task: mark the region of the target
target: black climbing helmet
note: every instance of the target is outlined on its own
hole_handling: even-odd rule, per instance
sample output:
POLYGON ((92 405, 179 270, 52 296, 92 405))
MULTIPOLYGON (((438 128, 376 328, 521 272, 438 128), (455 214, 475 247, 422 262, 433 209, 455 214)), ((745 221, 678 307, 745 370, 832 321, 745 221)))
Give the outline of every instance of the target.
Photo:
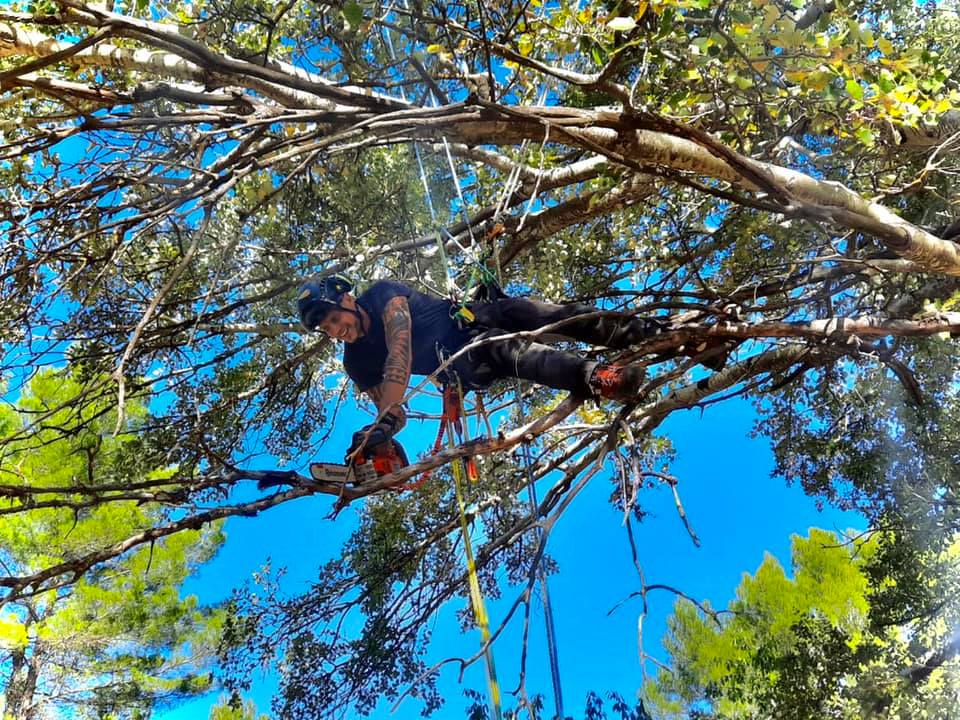
POLYGON ((320 279, 311 279, 304 283, 298 296, 297 302, 300 321, 306 330, 315 331, 328 312, 332 309, 340 308, 340 304, 344 294, 351 291, 354 286, 349 280, 339 275, 333 275, 320 279))

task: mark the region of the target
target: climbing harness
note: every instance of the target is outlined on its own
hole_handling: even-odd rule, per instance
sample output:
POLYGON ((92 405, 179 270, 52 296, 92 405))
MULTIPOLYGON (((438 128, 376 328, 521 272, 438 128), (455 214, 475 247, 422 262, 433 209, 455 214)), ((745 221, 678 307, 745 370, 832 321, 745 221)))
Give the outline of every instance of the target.
MULTIPOLYGON (((435 441, 429 454, 436 455, 443 448, 445 435, 452 429, 456 429, 458 433, 462 433, 463 411, 461 396, 455 391, 456 387, 453 383, 448 382, 443 389, 442 412, 435 441)), ((416 482, 397 486, 399 490, 408 491, 421 487, 432 475, 432 469, 427 469, 416 482)), ((478 475, 475 460, 471 457, 466 457, 465 462, 467 474, 471 481, 477 481, 478 475)))

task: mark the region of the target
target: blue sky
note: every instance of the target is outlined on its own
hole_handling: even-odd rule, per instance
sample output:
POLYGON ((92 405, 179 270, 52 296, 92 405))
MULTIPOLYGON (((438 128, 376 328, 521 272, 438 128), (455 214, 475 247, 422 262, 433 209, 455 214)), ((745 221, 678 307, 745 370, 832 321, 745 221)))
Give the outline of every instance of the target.
MULTIPOLYGON (((673 439, 678 455, 671 471, 679 478, 682 503, 703 547, 695 548, 677 515, 671 493, 664 487, 642 491, 641 501, 650 514, 634 531, 647 584, 664 583, 720 607, 729 601, 744 572, 753 572, 769 551, 788 567, 791 534, 804 534, 813 526, 836 530, 865 527, 862 517, 828 508, 820 513, 798 487, 787 487, 783 479, 770 476, 773 460, 766 441, 748 438, 756 416, 749 402, 733 400, 707 408, 674 414, 659 430, 673 439)), ((597 476, 561 519, 551 536, 549 551, 560 564, 560 572, 550 578, 566 715, 581 717, 588 691, 614 691, 631 700, 642 682, 637 640, 638 599, 627 602, 611 615, 608 611, 640 587, 620 514, 608 502, 610 472, 597 476)), ((186 589, 208 602, 220 600, 230 588, 246 580, 270 558, 273 567, 286 566, 285 586, 292 591, 304 588, 318 566, 334 554, 355 523, 356 511, 348 508, 335 522, 324 519, 332 503, 328 496, 298 500, 255 519, 231 519, 227 525, 228 542, 220 554, 186 589)), ((479 646, 479 631, 461 634, 453 615, 467 601, 458 600, 444 608, 433 621, 434 641, 427 655, 428 662, 475 653, 479 646)), ((552 710, 552 693, 540 601, 535 602, 527 672, 527 691, 544 695, 548 710, 552 710)), ((435 717, 464 717, 464 686, 484 692, 486 687, 482 662, 469 669, 460 686, 454 664, 441 670, 439 686, 448 703, 435 717)), ((494 651, 504 693, 517 686, 522 620, 518 615, 494 651)), ((674 599, 673 595, 654 591, 644 627, 644 651, 664 660, 660 643, 674 599)), ((160 720, 205 717, 216 696, 157 714, 160 720)), ((426 449, 433 438, 434 424, 406 430, 402 436, 412 456, 426 449)), ((407 699, 393 714, 384 702, 372 717, 411 720, 420 717, 420 703, 407 699)), ((350 412, 342 418, 328 447, 332 451, 348 442, 351 419, 363 420, 350 412)), ((251 696, 261 711, 268 711, 273 678, 262 678, 251 696)), ((492 624, 499 623, 514 596, 508 592, 500 602, 487 602, 492 624)))

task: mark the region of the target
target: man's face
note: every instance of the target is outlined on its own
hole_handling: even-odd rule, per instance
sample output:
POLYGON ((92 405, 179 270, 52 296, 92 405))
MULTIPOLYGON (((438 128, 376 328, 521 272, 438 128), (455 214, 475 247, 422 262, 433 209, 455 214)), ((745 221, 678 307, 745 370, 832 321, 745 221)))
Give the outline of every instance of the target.
POLYGON ((346 310, 336 309, 331 309, 317 327, 318 330, 335 339, 350 343, 355 342, 361 335, 359 319, 355 313, 346 310))

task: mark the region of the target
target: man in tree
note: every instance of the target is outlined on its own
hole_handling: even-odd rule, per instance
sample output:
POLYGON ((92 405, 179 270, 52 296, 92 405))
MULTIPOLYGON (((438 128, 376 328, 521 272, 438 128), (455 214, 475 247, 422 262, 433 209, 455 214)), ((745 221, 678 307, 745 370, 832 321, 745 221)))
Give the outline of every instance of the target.
POLYGON ((644 377, 644 369, 630 365, 618 366, 590 360, 514 335, 556 324, 550 331, 571 340, 618 349, 627 348, 662 331, 666 325, 656 320, 605 311, 580 303, 559 305, 523 298, 504 298, 473 304, 463 314, 451 300, 413 290, 395 281, 378 281, 356 297, 351 283, 340 276, 305 282, 298 299, 299 318, 306 329, 324 333, 345 343, 343 362, 347 374, 376 405, 381 420, 355 434, 348 457, 365 442, 372 447, 386 441, 406 423, 402 403, 412 374, 433 375, 447 359, 472 342, 482 341, 456 358, 438 374, 445 383, 457 377, 466 389, 482 389, 497 379, 516 377, 586 397, 604 398, 624 402, 636 396, 644 377))

